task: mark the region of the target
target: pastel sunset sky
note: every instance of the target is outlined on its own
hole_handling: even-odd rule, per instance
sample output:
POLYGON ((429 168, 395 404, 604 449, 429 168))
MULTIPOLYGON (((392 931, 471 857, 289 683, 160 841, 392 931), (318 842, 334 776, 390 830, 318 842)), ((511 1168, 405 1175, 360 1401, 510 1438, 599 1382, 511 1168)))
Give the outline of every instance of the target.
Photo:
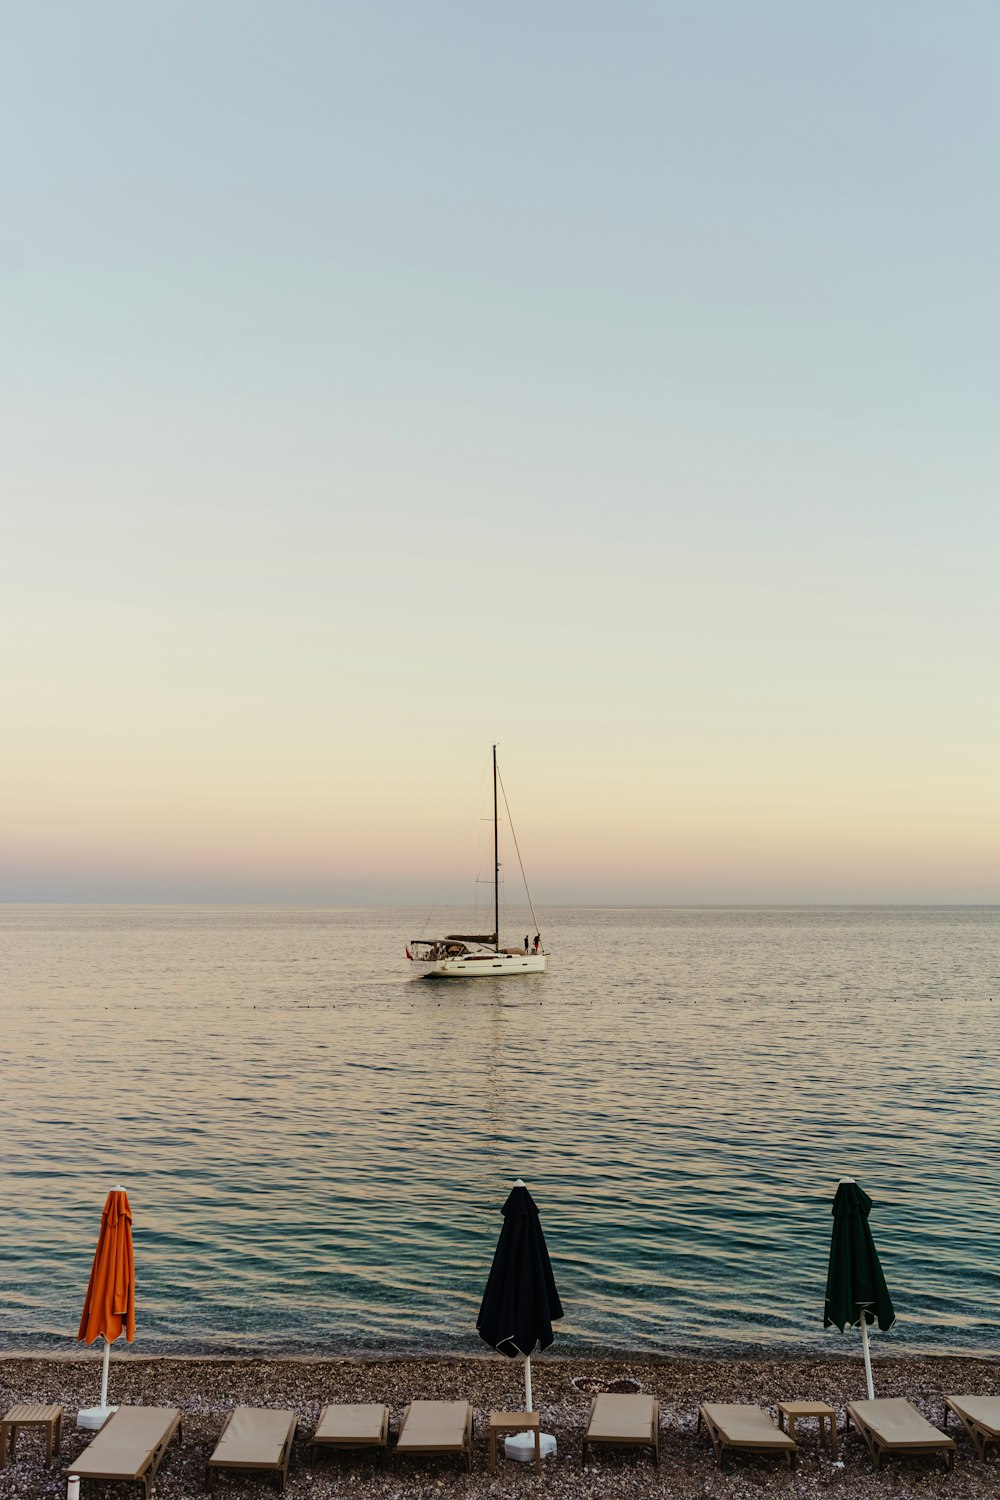
POLYGON ((1000 300, 997 269, 1000 12, 980 4, 578 4, 74 3, 16 0, 4 12, 0 67, 3 209, 0 225, 0 900, 421 902, 439 876, 496 741, 536 899, 552 902, 997 901, 999 888, 1000 300))

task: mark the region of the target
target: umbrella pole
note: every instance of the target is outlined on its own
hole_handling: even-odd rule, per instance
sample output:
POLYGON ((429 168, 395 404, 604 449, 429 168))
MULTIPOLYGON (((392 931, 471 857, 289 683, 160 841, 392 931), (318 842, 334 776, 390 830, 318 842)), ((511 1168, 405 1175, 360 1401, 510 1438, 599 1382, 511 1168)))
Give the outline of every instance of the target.
POLYGON ((98 1406, 79 1410, 77 1417, 77 1426, 93 1430, 100 1429, 106 1421, 110 1413, 118 1408, 110 1408, 107 1403, 111 1342, 105 1334, 104 1341, 100 1402, 98 1406))
POLYGON ((867 1384, 868 1400, 874 1400, 874 1392, 871 1365, 871 1361, 867 1321, 864 1308, 861 1312, 861 1334, 867 1384))
MULTIPOLYGON (((504 1450, 507 1458, 534 1462, 536 1453, 535 1438, 531 1432, 521 1432, 505 1439, 504 1450)), ((557 1448, 555 1436, 541 1431, 538 1437, 540 1455, 543 1459, 556 1454, 557 1448)), ((529 1356, 524 1356, 525 1389, 525 1412, 532 1412, 531 1362, 529 1356)))

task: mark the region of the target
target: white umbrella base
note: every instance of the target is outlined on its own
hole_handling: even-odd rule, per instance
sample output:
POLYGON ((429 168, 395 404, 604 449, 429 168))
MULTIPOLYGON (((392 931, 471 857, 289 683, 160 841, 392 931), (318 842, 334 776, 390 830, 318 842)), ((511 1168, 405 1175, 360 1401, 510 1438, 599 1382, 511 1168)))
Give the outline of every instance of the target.
MULTIPOLYGON (((535 1462, 535 1440, 532 1433, 524 1432, 505 1439, 504 1450, 507 1458, 523 1462, 535 1462)), ((556 1437, 546 1433, 540 1433, 540 1449, 542 1458, 554 1456, 557 1450, 556 1437)))
POLYGON ((82 1428, 95 1430, 100 1429, 112 1414, 118 1410, 117 1406, 102 1407, 98 1406, 87 1409, 81 1409, 77 1416, 77 1426, 82 1428))

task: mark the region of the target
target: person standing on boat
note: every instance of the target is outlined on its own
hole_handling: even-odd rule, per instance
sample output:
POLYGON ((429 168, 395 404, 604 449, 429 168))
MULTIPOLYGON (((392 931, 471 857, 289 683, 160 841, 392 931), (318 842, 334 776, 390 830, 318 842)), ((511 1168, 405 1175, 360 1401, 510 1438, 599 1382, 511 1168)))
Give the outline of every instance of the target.
POLYGON ((534 953, 537 955, 539 951, 540 943, 540 934, 536 933, 533 944, 534 953))
POLYGON ((524 938, 524 951, 526 955, 529 953, 529 936, 526 934, 524 938))

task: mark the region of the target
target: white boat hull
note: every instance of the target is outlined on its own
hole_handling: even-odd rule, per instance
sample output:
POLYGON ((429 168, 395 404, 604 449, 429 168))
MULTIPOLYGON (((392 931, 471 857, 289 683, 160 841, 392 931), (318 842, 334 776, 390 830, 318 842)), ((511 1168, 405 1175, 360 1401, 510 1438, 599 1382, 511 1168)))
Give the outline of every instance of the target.
POLYGON ((545 972, 547 957, 545 953, 534 954, 475 953, 443 958, 427 963, 414 960, 414 968, 427 976, 469 978, 482 977, 497 977, 545 972))

